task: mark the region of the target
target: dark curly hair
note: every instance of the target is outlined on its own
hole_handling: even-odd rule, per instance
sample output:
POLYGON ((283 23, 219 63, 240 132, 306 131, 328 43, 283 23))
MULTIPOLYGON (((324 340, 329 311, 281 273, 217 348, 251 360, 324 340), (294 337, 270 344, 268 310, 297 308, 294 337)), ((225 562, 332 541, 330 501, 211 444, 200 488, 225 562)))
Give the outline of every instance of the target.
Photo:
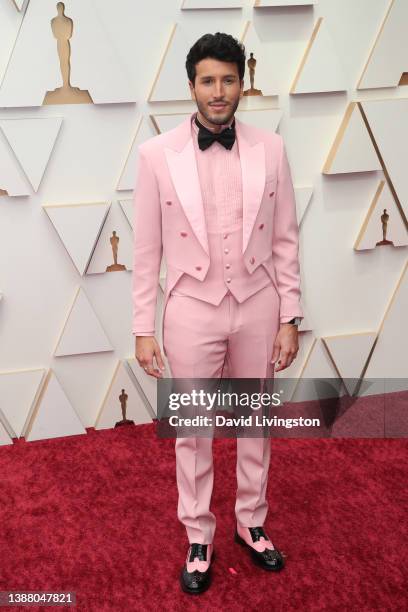
POLYGON ((212 58, 226 62, 236 63, 238 68, 239 77, 242 81, 245 71, 245 46, 231 35, 224 33, 218 32, 214 34, 208 33, 199 38, 190 49, 186 59, 186 67, 188 78, 194 85, 196 74, 195 65, 202 60, 208 58, 212 58))

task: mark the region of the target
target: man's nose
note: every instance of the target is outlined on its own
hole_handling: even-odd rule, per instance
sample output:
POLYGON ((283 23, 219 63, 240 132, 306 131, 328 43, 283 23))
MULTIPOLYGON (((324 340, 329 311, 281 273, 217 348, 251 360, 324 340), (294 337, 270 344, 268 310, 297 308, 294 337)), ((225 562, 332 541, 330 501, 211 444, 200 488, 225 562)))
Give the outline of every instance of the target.
POLYGON ((214 84, 213 93, 214 97, 218 98, 222 98, 224 94, 224 86, 222 82, 222 81, 218 82, 215 82, 214 84))

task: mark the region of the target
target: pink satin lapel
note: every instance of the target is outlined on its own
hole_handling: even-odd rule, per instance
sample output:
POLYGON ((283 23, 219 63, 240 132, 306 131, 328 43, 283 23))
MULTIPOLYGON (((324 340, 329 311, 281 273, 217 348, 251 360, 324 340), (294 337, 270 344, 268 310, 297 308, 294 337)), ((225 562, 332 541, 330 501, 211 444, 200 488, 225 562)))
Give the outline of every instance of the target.
MULTIPOLYGON (((181 204, 190 224, 205 252, 209 255, 209 249, 201 191, 193 142, 190 135, 181 150, 176 150, 166 147, 164 151, 173 183, 181 204)), ((242 177, 243 199, 243 252, 245 252, 260 206, 265 185, 265 153, 263 140, 251 145, 245 134, 241 123, 237 119, 236 124, 236 131, 240 157, 242 177)), ((185 136, 185 126, 183 126, 182 138, 185 136)))

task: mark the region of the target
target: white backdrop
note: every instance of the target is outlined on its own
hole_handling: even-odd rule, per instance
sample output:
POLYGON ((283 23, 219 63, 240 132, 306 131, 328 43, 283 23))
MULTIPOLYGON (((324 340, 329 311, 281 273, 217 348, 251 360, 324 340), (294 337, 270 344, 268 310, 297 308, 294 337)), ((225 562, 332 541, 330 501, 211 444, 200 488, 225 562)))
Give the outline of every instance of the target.
MULTIPOLYGON (((114 228, 120 217, 122 244, 131 239, 131 228, 118 201, 132 198, 132 190, 117 190, 141 118, 149 123, 144 135, 155 134, 149 115, 188 113, 195 109, 193 101, 180 98, 179 89, 188 83, 184 65, 189 43, 205 32, 223 30, 240 36, 249 20, 259 38, 256 57, 270 66, 272 96, 244 98, 240 110, 275 109, 265 115, 265 128, 279 130, 286 144, 295 188, 308 188, 313 192, 301 222, 300 248, 303 301, 308 321, 301 335, 302 348, 295 363, 284 375, 335 376, 360 370, 367 359, 370 345, 361 345, 358 334, 369 332, 374 339, 381 330, 365 376, 408 378, 407 345, 408 275, 401 277, 407 261, 407 247, 379 247, 358 252, 353 248, 383 175, 383 170, 325 175, 322 171, 350 101, 388 100, 378 118, 371 114, 387 169, 396 182, 401 205, 407 210, 408 176, 402 165, 407 156, 408 89, 405 85, 356 89, 389 7, 389 0, 320 0, 313 5, 253 9, 253 0, 244 0, 242 9, 180 10, 181 0, 153 0, 144 3, 131 0, 65 0, 65 15, 73 17, 76 36, 71 39, 72 59, 71 84, 94 91, 96 104, 40 105, 45 91, 60 85, 55 43, 47 42, 43 0, 32 0, 20 14, 11 0, 3 0, 0 15, 0 127, 0 189, 6 189, 5 167, 19 174, 26 196, 0 196, 0 421, 11 434, 7 419, 19 388, 18 376, 6 379, 1 374, 51 367, 83 427, 94 426, 104 406, 118 362, 134 358, 134 338, 131 334, 131 271, 80 275, 44 209, 51 205, 111 203, 104 230, 114 228), (54 351, 79 286, 83 288, 113 349, 54 357, 54 351), (19 150, 6 140, 7 119, 62 118, 59 134, 50 133, 43 155, 42 177, 36 192, 26 175, 37 161, 38 137, 29 137, 31 128, 19 134, 19 150), (318 59, 310 52, 302 70, 310 93, 290 93, 314 29, 321 16, 318 59), (177 27, 159 76, 155 79, 175 23, 177 27), (322 339, 334 336, 331 356, 322 339), (339 91, 326 91, 328 83, 339 83, 339 91), (335 347, 337 336, 342 336, 340 350, 335 347), (401 100, 397 113, 391 103, 401 100), (173 74, 174 85, 165 74, 173 74)), ((153 398, 151 382, 131 363, 148 398, 153 398)), ((399 41, 399 52, 408 71, 407 37, 399 41)), ((26 398, 27 420, 35 398, 26 398)), ((390 48, 388 62, 394 66, 395 58, 390 48)), ((52 17, 56 15, 55 2, 50 3, 52 17)), ((146 421, 152 414, 147 403, 146 421)), ((51 430, 38 436, 51 437, 51 430)))

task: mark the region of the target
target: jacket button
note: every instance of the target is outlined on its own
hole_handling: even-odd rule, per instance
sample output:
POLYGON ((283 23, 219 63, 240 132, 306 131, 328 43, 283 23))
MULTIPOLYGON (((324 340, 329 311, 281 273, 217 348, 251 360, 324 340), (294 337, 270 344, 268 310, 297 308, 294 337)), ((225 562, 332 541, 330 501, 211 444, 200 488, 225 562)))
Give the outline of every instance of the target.
POLYGON ((166 205, 172 205, 172 201, 166 201, 166 205))
POLYGON ((262 222, 259 226, 259 229, 262 230, 264 226, 264 225, 262 222))
POLYGON ((269 197, 272 197, 274 194, 273 190, 271 193, 270 191, 269 197))
POLYGON ((255 262, 255 258, 253 257, 251 257, 250 262, 252 264, 256 263, 255 262))
POLYGON ((195 269, 199 271, 203 268, 200 266, 196 266, 195 269))
POLYGON ((187 235, 187 233, 185 232, 180 232, 180 234, 182 237, 186 237, 187 235))

